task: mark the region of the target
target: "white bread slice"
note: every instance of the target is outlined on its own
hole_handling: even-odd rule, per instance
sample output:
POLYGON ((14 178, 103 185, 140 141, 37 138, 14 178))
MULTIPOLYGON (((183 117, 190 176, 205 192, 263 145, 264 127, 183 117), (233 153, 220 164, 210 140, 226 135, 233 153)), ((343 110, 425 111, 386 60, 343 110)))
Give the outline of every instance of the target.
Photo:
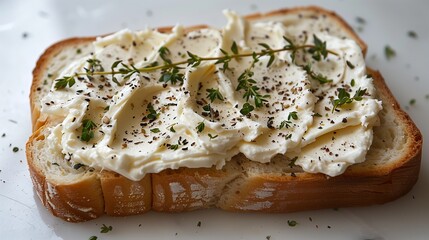
MULTIPOLYGON (((407 114, 402 111, 378 72, 368 70, 373 76, 378 95, 383 102, 383 110, 380 114, 381 125, 374 128, 374 140, 365 162, 349 167, 345 173, 337 177, 329 178, 322 174, 312 174, 303 172, 299 167, 289 168, 289 160, 282 156, 278 156, 267 164, 252 162, 239 155, 232 160, 221 170, 210 168, 167 170, 157 174, 149 174, 140 182, 133 182, 117 174, 105 171, 100 172, 84 167, 77 169, 60 154, 54 155, 47 152, 46 137, 49 133, 49 126, 56 123, 56 120, 40 114, 40 99, 48 92, 53 81, 57 76, 47 76, 52 72, 56 72, 73 60, 92 51, 91 43, 95 38, 75 38, 60 42, 50 47, 40 58, 33 73, 33 81, 30 96, 34 132, 27 144, 27 158, 32 179, 37 192, 44 205, 55 215, 65 220, 75 222, 93 219, 105 213, 110 215, 121 216, 143 213, 149 210, 172 212, 185 211, 216 206, 229 211, 245 211, 286 212, 335 207, 362 206, 390 201, 408 192, 417 180, 420 166, 422 139, 421 134, 407 114), (81 53, 77 54, 79 48, 81 53)), ((258 14, 247 16, 248 19, 258 21, 268 20, 281 16, 289 23, 295 24, 304 18, 314 20, 313 27, 327 31, 337 36, 354 39, 361 47, 365 54, 367 48, 365 44, 340 17, 334 13, 315 7, 307 7, 281 10, 262 15, 258 14)), ((160 31, 168 31, 172 28, 161 28, 160 31)), ((196 26, 188 30, 205 27, 196 26)))

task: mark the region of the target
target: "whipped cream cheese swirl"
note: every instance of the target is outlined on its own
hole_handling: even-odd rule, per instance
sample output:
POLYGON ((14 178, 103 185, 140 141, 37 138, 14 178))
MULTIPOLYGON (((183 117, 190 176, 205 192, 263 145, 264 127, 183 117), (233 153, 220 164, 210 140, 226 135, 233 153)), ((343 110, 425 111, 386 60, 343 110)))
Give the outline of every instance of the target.
POLYGON ((67 66, 59 76, 70 76, 89 68, 88 58, 99 60, 98 70, 109 70, 114 62, 120 60, 137 68, 145 67, 155 62, 164 62, 158 51, 161 47, 168 47, 170 61, 175 62, 186 60, 188 51, 200 57, 221 57, 228 51, 234 41, 240 53, 258 52, 264 49, 259 43, 264 43, 274 50, 287 45, 283 35, 300 44, 312 44, 314 34, 327 43, 327 48, 337 53, 319 61, 312 60, 310 55, 302 51, 297 53, 296 61, 292 61, 290 51, 279 52, 269 68, 270 56, 264 56, 252 67, 252 58, 232 58, 227 71, 214 61, 204 61, 196 67, 183 65, 179 73, 185 75, 183 83, 167 83, 159 81, 162 71, 134 73, 126 79, 123 75, 115 75, 115 82, 110 74, 92 77, 78 76, 73 86, 58 90, 53 86, 49 94, 42 99, 42 111, 64 120, 52 129, 48 143, 51 151, 65 155, 67 159, 99 169, 107 169, 119 173, 132 180, 140 180, 148 173, 156 173, 168 168, 175 169, 182 167, 194 168, 215 166, 220 168, 235 155, 242 153, 250 160, 265 163, 278 154, 284 155, 309 172, 320 172, 332 176, 340 175, 349 165, 364 161, 366 153, 372 143, 372 127, 377 121, 377 115, 382 103, 374 98, 375 93, 371 78, 366 76, 365 64, 360 48, 354 41, 307 30, 305 24, 298 27, 286 26, 282 21, 248 22, 231 11, 224 11, 229 23, 222 30, 210 29, 186 30, 181 26, 177 26, 168 34, 149 29, 139 32, 124 30, 106 37, 100 37, 93 43, 94 52, 67 66), (255 85, 263 95, 270 95, 263 104, 244 116, 240 111, 246 103, 243 90, 237 90, 240 75, 250 67, 254 75, 255 85), (367 90, 362 99, 333 110, 332 100, 338 97, 338 88, 344 88, 352 95, 361 88, 367 90), (308 63, 312 64, 312 70, 325 75, 334 81, 322 85, 311 78, 302 66, 308 63), (82 123, 85 119, 95 123, 93 137, 88 141, 82 141, 82 123), (212 91, 218 92, 215 97, 209 98, 212 91), (352 69, 347 62, 354 64, 352 69))

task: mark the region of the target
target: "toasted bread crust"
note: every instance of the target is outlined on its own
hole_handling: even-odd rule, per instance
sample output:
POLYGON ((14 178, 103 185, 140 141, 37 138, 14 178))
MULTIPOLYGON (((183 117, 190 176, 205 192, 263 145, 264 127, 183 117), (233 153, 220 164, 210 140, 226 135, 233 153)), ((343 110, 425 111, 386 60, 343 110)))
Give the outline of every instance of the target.
POLYGON ((152 205, 152 193, 151 176, 149 175, 145 176, 141 181, 132 181, 116 173, 104 171, 100 177, 102 190, 105 201, 105 214, 113 216, 124 216, 141 214, 150 210, 152 205))
MULTIPOLYGON (((31 149, 35 141, 43 141, 42 132, 49 122, 48 116, 41 116, 39 103, 35 101, 39 86, 42 84, 45 72, 53 58, 65 49, 92 42, 96 37, 70 38, 53 45, 45 51, 38 61, 33 72, 33 81, 30 93, 30 102, 33 128, 34 132, 27 143, 27 159, 32 180, 38 195, 44 206, 57 216, 67 221, 78 222, 93 219, 105 213, 114 216, 124 216, 143 213, 150 210, 170 212, 187 211, 215 206, 230 211, 289 212, 325 208, 359 206, 382 203, 395 199, 408 192, 417 180, 420 167, 422 135, 407 114, 402 110, 378 72, 368 70, 373 76, 375 86, 386 107, 391 107, 397 116, 398 121, 408 135, 406 152, 401 159, 393 164, 368 168, 359 164, 352 166, 341 176, 329 178, 322 174, 314 174, 299 172, 292 174, 263 173, 255 175, 247 175, 239 166, 241 161, 248 161, 239 156, 235 157, 228 165, 234 165, 233 170, 209 168, 166 170, 156 174, 149 174, 141 181, 135 182, 111 172, 100 172, 75 183, 60 184, 51 179, 47 179, 46 173, 35 164, 36 159, 31 149)), ((245 17, 251 20, 271 16, 305 12, 312 12, 332 17, 346 33, 358 43, 365 55, 367 46, 344 20, 335 13, 318 7, 311 6, 273 11, 266 14, 256 14, 245 17)), ((171 27, 157 29, 162 32, 171 32, 171 27)), ((187 29, 190 30, 203 28, 207 26, 196 26, 187 29)))
POLYGON ((104 213, 104 201, 99 179, 95 177, 95 175, 83 178, 77 182, 73 182, 68 184, 59 184, 52 180, 47 178, 46 174, 43 169, 39 168, 35 162, 38 159, 33 155, 32 146, 37 141, 45 141, 44 136, 41 134, 43 129, 41 128, 31 136, 26 146, 27 161, 29 168, 31 178, 37 194, 45 207, 49 210, 56 216, 71 222, 79 222, 94 219, 100 216, 104 213))

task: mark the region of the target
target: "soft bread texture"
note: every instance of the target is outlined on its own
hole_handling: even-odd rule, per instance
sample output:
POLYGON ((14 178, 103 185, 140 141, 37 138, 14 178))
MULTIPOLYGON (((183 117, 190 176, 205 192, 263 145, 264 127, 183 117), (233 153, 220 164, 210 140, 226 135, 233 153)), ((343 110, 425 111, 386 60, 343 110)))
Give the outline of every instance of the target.
MULTIPOLYGON (((326 208, 360 206, 383 203, 396 199, 409 191, 417 180, 420 167, 422 140, 421 134, 407 114, 402 110, 385 83, 379 72, 368 69, 369 73, 373 76, 379 99, 383 100, 383 111, 379 114, 381 125, 374 128, 374 140, 365 162, 349 167, 345 173, 337 177, 329 178, 322 174, 312 174, 303 172, 299 167, 289 167, 290 161, 283 156, 276 156, 270 163, 264 164, 250 161, 242 155, 236 155, 221 171, 214 168, 182 168, 175 170, 168 169, 156 174, 148 174, 142 181, 134 182, 118 174, 106 171, 99 171, 86 167, 75 169, 73 163, 67 161, 61 153, 55 154, 49 153, 46 138, 49 134, 49 127, 57 124, 60 119, 53 119, 41 113, 40 99, 49 92, 52 81, 59 76, 53 75, 72 61, 90 53, 93 49, 91 44, 95 37, 68 39, 53 45, 41 56, 34 71, 30 97, 33 128, 34 132, 27 143, 27 159, 32 180, 36 191, 44 206, 57 216, 67 221, 78 222, 93 219, 105 214, 116 216, 124 216, 143 213, 152 209, 156 211, 173 212, 187 211, 205 208, 216 207, 231 211, 288 212, 326 208)), ((314 19, 314 28, 325 31, 337 36, 354 39, 365 54, 367 46, 339 16, 332 12, 316 7, 303 7, 247 16, 248 20, 263 21, 274 20, 280 16, 288 23, 297 24, 303 19, 314 19)), ((187 30, 203 28, 206 26, 195 26, 187 30)), ((171 28, 161 28, 160 31, 170 31, 171 28)))

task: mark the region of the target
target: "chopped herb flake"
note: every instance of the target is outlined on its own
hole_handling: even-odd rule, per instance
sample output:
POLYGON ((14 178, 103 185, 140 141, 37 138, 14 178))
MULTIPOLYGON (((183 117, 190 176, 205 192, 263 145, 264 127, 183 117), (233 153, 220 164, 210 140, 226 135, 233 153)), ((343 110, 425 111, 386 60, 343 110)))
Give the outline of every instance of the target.
POLYGON ((351 69, 354 69, 355 67, 351 62, 347 60, 346 62, 347 66, 351 69))
POLYGON ((204 130, 205 126, 204 122, 199 122, 196 128, 198 133, 200 133, 204 130))
POLYGON ((418 38, 418 36, 416 32, 414 31, 408 31, 408 35, 410 38, 414 38, 414 39, 418 38))
POLYGON ((363 18, 358 16, 357 18, 356 16, 356 21, 360 24, 366 24, 366 20, 363 18))
POLYGON ((88 119, 84 119, 82 122, 82 131, 81 140, 87 142, 89 142, 94 136, 93 128, 94 130, 97 126, 94 122, 88 119))
POLYGON ((396 53, 394 49, 393 49, 388 45, 386 45, 384 51, 386 59, 389 60, 395 57, 396 55, 396 53))
POLYGON ((221 100, 222 102, 224 99, 222 95, 219 90, 220 89, 216 89, 212 88, 206 90, 208 93, 207 97, 209 98, 211 102, 213 102, 217 99, 221 100))
POLYGON ((214 139, 218 137, 218 135, 213 136, 213 135, 209 133, 208 135, 210 139, 214 139))
POLYGON ((240 112, 242 115, 246 115, 253 111, 254 110, 254 106, 250 105, 252 104, 246 103, 245 103, 240 111, 240 112))
POLYGON ((298 223, 294 220, 288 220, 287 222, 290 227, 295 227, 298 223))
POLYGON ((112 231, 113 227, 112 229, 112 226, 106 226, 104 223, 103 226, 101 228, 100 233, 107 233, 111 231, 112 231))
POLYGON ((160 131, 160 129, 158 128, 153 128, 149 130, 154 133, 159 133, 160 131))

